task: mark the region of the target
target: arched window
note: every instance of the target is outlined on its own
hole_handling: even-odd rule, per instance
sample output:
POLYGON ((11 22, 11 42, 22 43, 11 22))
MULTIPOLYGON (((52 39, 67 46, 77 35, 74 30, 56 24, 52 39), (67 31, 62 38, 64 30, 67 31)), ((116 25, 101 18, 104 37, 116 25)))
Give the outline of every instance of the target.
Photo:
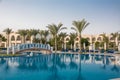
POLYGON ((26 41, 30 41, 30 37, 28 35, 26 38, 26 41))
POLYGON ((110 37, 110 40, 114 40, 114 38, 112 37, 110 37))
POLYGON ((11 41, 15 41, 15 38, 12 34, 11 41))
POLYGON ((80 40, 78 39, 80 38, 76 38, 76 41, 80 40))
POLYGON ((89 41, 90 41, 90 38, 89 37, 85 38, 89 41))
POLYGON ((101 37, 98 37, 97 40, 100 41, 101 41, 101 37))
POLYGON ((19 36, 17 36, 17 41, 20 41, 21 39, 21 37, 19 36))
POLYGON ((94 36, 92 39, 93 42, 96 40, 94 36))

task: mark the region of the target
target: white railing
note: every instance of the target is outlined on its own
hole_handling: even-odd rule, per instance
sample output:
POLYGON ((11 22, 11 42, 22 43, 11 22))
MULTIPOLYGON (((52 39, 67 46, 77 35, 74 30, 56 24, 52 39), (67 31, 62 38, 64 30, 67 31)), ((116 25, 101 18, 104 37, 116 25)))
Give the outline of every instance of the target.
POLYGON ((20 44, 13 46, 7 48, 7 53, 8 55, 11 51, 13 55, 14 53, 15 55, 15 53, 23 50, 35 48, 39 49, 43 49, 53 51, 53 50, 52 46, 51 48, 49 44, 45 44, 33 43, 28 43, 30 44, 26 43, 28 44, 20 44))

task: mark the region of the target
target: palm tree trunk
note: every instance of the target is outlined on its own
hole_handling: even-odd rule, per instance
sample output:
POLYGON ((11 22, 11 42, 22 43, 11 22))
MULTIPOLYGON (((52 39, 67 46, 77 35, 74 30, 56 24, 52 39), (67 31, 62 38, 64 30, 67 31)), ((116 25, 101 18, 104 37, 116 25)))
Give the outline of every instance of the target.
POLYGON ((2 39, 0 37, 0 48, 2 44, 2 39))
POLYGON ((42 45, 42 35, 40 33, 40 42, 42 45))
POLYGON ((81 35, 80 33, 79 38, 80 38, 79 45, 79 53, 81 53, 81 35))
POLYGON ((114 44, 115 42, 114 47, 114 51, 116 46, 115 40, 114 38, 114 44))
POLYGON ((23 36, 21 36, 21 44, 23 44, 23 36))
POLYGON ((57 50, 57 44, 56 40, 57 36, 55 36, 55 54, 57 50))
POLYGON ((9 47, 9 34, 8 33, 7 37, 8 35, 7 40, 8 38, 7 43, 7 47, 9 47))
POLYGON ((47 38, 45 36, 45 44, 47 44, 47 38))
POLYGON ((107 45, 106 51, 107 50, 109 49, 109 43, 106 43, 107 45))
POLYGON ((63 43, 62 41, 61 47, 63 50, 63 43))
POLYGON ((25 43, 25 36, 23 36, 23 42, 21 43, 25 43))

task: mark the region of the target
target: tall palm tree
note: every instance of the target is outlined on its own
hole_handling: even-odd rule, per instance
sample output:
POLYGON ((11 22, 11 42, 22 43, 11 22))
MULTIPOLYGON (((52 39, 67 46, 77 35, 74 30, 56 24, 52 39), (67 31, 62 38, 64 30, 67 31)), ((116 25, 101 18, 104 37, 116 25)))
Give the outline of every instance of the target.
POLYGON ((7 47, 9 47, 9 38, 10 34, 12 31, 12 29, 8 28, 6 28, 6 30, 5 28, 3 32, 5 32, 7 36, 7 47))
POLYGON ((22 37, 22 43, 25 43, 25 36, 27 35, 27 31, 23 29, 19 29, 21 30, 18 30, 18 35, 19 33, 22 37))
POLYGON ((32 29, 31 31, 33 36, 36 37, 36 36, 39 32, 39 30, 32 29))
POLYGON ((68 29, 65 27, 61 27, 64 25, 61 23, 57 24, 59 25, 54 24, 50 24, 46 27, 48 28, 50 32, 53 36, 55 40, 55 54, 57 50, 57 41, 56 41, 58 33, 64 29, 68 29))
POLYGON ((1 48, 2 37, 3 37, 1 33, 0 35, 0 46, 1 48))
POLYGON ((67 33, 63 32, 65 33, 61 32, 58 36, 60 39, 59 40, 61 45, 62 45, 62 47, 63 49, 64 39, 67 35, 67 33), (62 44, 61 44, 61 43, 62 43, 62 44))
POLYGON ((2 37, 2 41, 5 42, 8 40, 3 36, 2 37))
MULTIPOLYGON (((115 41, 118 36, 118 32, 114 33, 111 33, 113 40, 114 38, 114 44, 115 42, 115 41)), ((115 51, 115 46, 117 45, 114 45, 114 49, 115 51)))
POLYGON ((1 45, 2 41, 5 42, 8 40, 1 34, 0 35, 0 46, 1 48, 2 44, 1 45))
POLYGON ((40 38, 40 43, 42 43, 42 37, 44 33, 44 30, 39 30, 40 38))
POLYGON ((32 35, 35 37, 32 39, 36 39, 36 36, 39 32, 39 30, 32 29, 31 31, 31 35, 32 35))
POLYGON ((79 41, 79 52, 81 52, 81 34, 83 31, 89 24, 86 20, 85 22, 85 19, 80 20, 82 21, 73 21, 73 23, 72 23, 74 27, 72 27, 70 28, 76 31, 78 35, 80 40, 79 41))
POLYGON ((32 29, 27 29, 26 32, 27 32, 27 36, 26 39, 31 41, 32 31, 32 29))
POLYGON ((76 39, 77 35, 76 33, 70 33, 70 39, 69 43, 73 48, 75 37, 76 39))
POLYGON ((106 43, 106 49, 110 48, 109 47, 109 40, 108 35, 107 37, 105 33, 99 35, 103 37, 103 42, 106 43))
POLYGON ((47 41, 47 36, 49 35, 49 31, 48 30, 44 30, 43 32, 45 43, 46 45, 47 41))
POLYGON ((0 35, 1 41, 3 36, 1 33, 0 35))
POLYGON ((120 41, 120 34, 118 34, 118 41, 120 41))

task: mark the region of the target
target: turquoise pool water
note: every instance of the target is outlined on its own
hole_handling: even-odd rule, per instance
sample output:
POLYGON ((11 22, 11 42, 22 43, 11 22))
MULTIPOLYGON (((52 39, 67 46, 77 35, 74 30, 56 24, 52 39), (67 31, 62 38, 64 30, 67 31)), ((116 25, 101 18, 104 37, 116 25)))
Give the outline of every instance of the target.
POLYGON ((13 57, 0 57, 0 80, 107 80, 115 78, 120 78, 120 65, 117 64, 115 58, 116 57, 110 56, 99 55, 87 54, 78 55, 76 54, 41 54, 36 56, 35 56, 13 57))

